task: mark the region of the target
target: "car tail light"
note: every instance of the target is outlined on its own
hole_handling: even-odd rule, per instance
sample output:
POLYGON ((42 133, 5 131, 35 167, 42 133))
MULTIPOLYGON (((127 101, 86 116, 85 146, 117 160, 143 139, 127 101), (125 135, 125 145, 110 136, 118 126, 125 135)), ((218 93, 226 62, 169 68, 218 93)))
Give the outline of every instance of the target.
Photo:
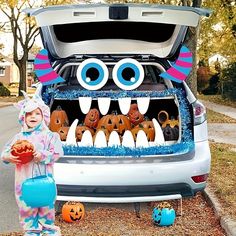
POLYGON ((208 176, 208 174, 202 174, 204 175, 193 176, 191 177, 194 182, 197 183, 205 182, 207 180, 208 176))
POLYGON ((194 113, 194 125, 198 125, 202 123, 206 120, 206 109, 205 107, 201 102, 197 101, 192 104, 194 113))

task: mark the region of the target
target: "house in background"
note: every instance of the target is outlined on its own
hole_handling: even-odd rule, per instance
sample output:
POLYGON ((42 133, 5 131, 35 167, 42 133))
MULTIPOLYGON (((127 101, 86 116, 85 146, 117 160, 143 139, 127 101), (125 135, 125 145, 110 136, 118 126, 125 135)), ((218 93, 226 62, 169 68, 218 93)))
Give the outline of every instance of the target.
MULTIPOLYGON (((12 58, 6 57, 5 56, 4 61, 0 61, 0 82, 1 82, 5 85, 18 84, 19 82, 19 71, 12 58)), ((29 57, 27 65, 27 86, 30 87, 33 82, 34 84, 34 67, 33 63, 34 61, 35 55, 31 54, 29 54, 29 57)))
POLYGON ((0 61, 0 83, 1 81, 4 85, 8 85, 14 83, 18 83, 19 81, 19 72, 17 67, 13 61, 13 59, 11 58, 6 57, 3 61, 0 61))

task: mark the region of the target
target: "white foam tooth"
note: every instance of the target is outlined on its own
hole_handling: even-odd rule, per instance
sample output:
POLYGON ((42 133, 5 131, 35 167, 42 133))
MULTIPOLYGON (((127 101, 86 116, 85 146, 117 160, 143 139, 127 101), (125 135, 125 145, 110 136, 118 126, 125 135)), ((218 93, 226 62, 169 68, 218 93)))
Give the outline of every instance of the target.
POLYGON ((149 143, 146 136, 145 132, 143 130, 139 130, 137 134, 136 143, 136 148, 139 147, 149 147, 149 143))
POLYGON ((102 115, 106 115, 108 113, 110 106, 111 99, 108 97, 103 97, 98 98, 98 105, 100 112, 102 115))
POLYGON ((121 145, 120 140, 119 134, 115 131, 112 131, 110 134, 108 142, 108 146, 119 146, 121 145))
POLYGON ((79 102, 80 108, 83 113, 83 114, 87 114, 89 111, 91 107, 92 102, 92 98, 90 97, 79 97, 79 102))
POLYGON ((105 134, 102 130, 101 130, 97 132, 94 143, 94 146, 99 148, 106 147, 107 147, 107 142, 105 134))
POLYGON ((166 142, 165 141, 162 129, 158 122, 154 117, 152 120, 154 126, 155 134, 154 143, 157 145, 162 145, 166 142))
POLYGON ((141 114, 145 114, 147 111, 149 107, 150 99, 150 97, 141 97, 137 98, 137 103, 139 111, 141 114))
POLYGON ((93 146, 93 140, 91 132, 88 130, 86 130, 83 134, 81 140, 81 146, 93 146))
POLYGON ((120 110, 124 116, 125 115, 128 114, 128 113, 130 109, 131 101, 131 97, 127 97, 123 98, 118 98, 118 102, 119 104, 120 110))
POLYGON ((123 135, 122 142, 122 146, 132 148, 136 147, 135 146, 135 144, 133 136, 130 130, 126 130, 123 135))
POLYGON ((75 145, 77 144, 76 139, 76 128, 79 120, 77 119, 75 119, 69 129, 66 140, 66 145, 75 145))

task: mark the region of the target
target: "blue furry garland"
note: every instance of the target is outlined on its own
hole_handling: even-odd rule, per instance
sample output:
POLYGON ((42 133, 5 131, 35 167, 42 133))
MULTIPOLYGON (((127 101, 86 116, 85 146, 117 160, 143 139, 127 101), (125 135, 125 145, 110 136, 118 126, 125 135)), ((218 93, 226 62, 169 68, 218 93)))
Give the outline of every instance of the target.
POLYGON ((181 126, 182 130, 181 139, 180 143, 178 143, 171 145, 156 146, 144 148, 130 148, 118 146, 119 147, 109 147, 101 148, 91 147, 67 146, 68 145, 63 146, 65 155, 76 156, 104 156, 108 157, 121 156, 136 157, 156 155, 161 155, 177 153, 181 153, 193 150, 194 146, 193 135, 191 129, 191 118, 188 106, 188 104, 185 94, 184 96, 185 91, 182 89, 173 88, 162 91, 126 91, 122 90, 116 91, 99 91, 77 90, 60 91, 57 89, 47 88, 43 95, 43 100, 48 104, 50 104, 51 99, 62 100, 78 100, 79 97, 90 97, 94 98, 103 97, 109 97, 114 100, 124 97, 129 97, 133 98, 142 97, 153 97, 158 98, 172 96, 172 97, 176 96, 179 103, 179 114, 181 121, 181 126))

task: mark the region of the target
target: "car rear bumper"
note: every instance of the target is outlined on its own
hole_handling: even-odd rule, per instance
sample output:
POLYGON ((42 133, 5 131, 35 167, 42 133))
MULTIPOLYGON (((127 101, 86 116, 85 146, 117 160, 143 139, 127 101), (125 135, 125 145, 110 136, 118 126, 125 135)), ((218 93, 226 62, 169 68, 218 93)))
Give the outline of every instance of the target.
POLYGON ((210 153, 208 141, 203 142, 197 142, 195 146, 195 152, 191 159, 181 161, 163 162, 159 162, 154 160, 150 162, 141 162, 120 164, 119 161, 108 164, 100 162, 89 164, 55 163, 55 178, 58 189, 58 200, 77 200, 87 202, 125 202, 125 200, 129 202, 136 202, 137 198, 141 201, 149 201, 155 197, 179 194, 184 197, 193 196, 196 192, 204 189, 207 182, 195 183, 190 177, 209 173, 210 169, 210 153))

